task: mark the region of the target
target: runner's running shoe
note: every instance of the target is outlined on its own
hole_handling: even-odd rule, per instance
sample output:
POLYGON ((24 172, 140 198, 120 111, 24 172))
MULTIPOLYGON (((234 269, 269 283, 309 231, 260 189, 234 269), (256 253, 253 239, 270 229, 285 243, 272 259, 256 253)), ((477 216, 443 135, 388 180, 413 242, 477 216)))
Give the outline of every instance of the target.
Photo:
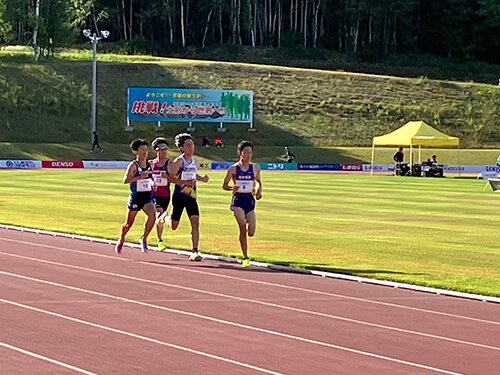
POLYGON ((249 258, 244 258, 246 259, 243 259, 241 265, 243 266, 241 267, 246 267, 250 266, 250 262, 249 258))
POLYGON ((166 246, 163 241, 158 241, 158 250, 160 251, 164 251, 166 248, 166 246))
POLYGON ((124 243, 123 241, 119 240, 115 246, 115 251, 117 254, 121 254, 124 243))
POLYGON ((141 246, 141 251, 145 253, 149 252, 148 251, 148 249, 146 241, 142 236, 139 240, 139 242, 141 246))
POLYGON ((191 261, 195 261, 198 262, 202 260, 202 258, 198 251, 193 251, 189 257, 190 262, 191 261))

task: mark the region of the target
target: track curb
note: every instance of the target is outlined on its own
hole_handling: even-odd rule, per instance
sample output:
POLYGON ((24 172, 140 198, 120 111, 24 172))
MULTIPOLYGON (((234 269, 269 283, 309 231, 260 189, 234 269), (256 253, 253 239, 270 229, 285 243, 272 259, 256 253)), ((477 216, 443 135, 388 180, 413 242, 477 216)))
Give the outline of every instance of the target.
MULTIPOLYGON (((249 263, 253 266, 266 268, 281 271, 298 273, 351 281, 389 287, 409 290, 446 296, 500 304, 500 297, 489 296, 455 291, 390 281, 367 278, 325 271, 304 269, 262 262, 252 261, 249 263)), ((5 229, 68 238, 100 243, 114 245, 117 241, 78 235, 77 235, 16 226, 0 224, 0 228, 5 229)), ((211 254, 201 254, 202 258, 232 263, 241 263, 241 259, 211 254)), ((190 251, 168 248, 162 252, 189 256, 190 251)), ((124 243, 129 247, 140 249, 140 244, 124 243)), ((161 252, 155 247, 149 246, 151 250, 161 252)))

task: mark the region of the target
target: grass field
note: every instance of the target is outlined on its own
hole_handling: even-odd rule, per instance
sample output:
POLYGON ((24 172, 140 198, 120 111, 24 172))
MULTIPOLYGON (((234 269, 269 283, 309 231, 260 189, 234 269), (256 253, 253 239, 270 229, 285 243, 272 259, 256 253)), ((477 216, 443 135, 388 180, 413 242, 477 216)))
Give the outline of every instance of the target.
MULTIPOLYGON (((253 259, 303 267, 310 267, 375 278, 392 280, 469 292, 500 296, 500 234, 499 197, 489 189, 483 191, 483 180, 448 178, 440 179, 408 178, 346 174, 283 172, 263 171, 264 196, 257 206, 258 227, 255 238, 250 240, 250 254, 253 259)), ((0 223, 115 239, 125 215, 128 187, 121 183, 123 171, 3 170, 0 186, 0 223)), ((201 252, 240 256, 236 225, 229 209, 230 194, 221 189, 224 171, 209 171, 210 183, 199 185, 199 201, 201 212, 201 252)), ((177 232, 168 231, 165 240, 169 247, 189 249, 189 224, 184 216, 177 232)), ((144 215, 140 215, 136 225, 129 234, 127 240, 135 243, 140 235, 144 215)))

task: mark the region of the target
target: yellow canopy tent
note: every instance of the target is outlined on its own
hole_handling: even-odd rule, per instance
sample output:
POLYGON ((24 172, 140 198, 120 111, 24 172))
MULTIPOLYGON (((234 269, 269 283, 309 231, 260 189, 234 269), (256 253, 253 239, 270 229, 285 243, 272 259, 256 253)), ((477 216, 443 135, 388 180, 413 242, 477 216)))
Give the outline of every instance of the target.
POLYGON ((375 146, 410 146, 410 164, 413 164, 413 155, 412 148, 415 146, 419 146, 419 164, 421 161, 421 146, 444 147, 456 146, 459 150, 459 138, 450 136, 435 129, 431 126, 422 121, 410 121, 401 127, 385 135, 373 137, 371 168, 372 173, 373 171, 373 167, 375 151, 375 146))

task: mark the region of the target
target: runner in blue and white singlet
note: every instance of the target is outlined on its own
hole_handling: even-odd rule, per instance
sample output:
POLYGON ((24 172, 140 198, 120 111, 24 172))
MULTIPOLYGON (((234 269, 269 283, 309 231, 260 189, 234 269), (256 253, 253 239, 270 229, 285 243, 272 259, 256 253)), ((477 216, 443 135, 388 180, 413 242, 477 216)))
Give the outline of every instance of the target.
POLYGON ((234 210, 234 207, 240 207, 245 211, 245 215, 254 210, 255 208, 255 200, 254 196, 255 180, 253 164, 252 163, 248 165, 248 170, 243 170, 241 164, 236 164, 235 168, 235 172, 233 178, 233 183, 238 186, 238 190, 234 192, 233 198, 232 200, 231 209, 234 210))
MULTIPOLYGON (((152 202, 152 178, 146 178, 133 181, 129 183, 131 193, 129 197, 128 205, 128 209, 134 211, 140 211, 148 203, 152 202)), ((150 163, 146 161, 146 166, 142 167, 138 161, 134 159, 133 163, 136 165, 137 171, 134 175, 134 177, 139 177, 145 172, 151 172, 151 167, 150 163)))
POLYGON ((233 212, 239 228, 239 240, 243 255, 242 266, 246 267, 250 265, 248 254, 247 236, 251 237, 254 235, 256 228, 255 199, 259 200, 262 196, 262 185, 260 177, 260 169, 258 165, 251 162, 253 151, 253 144, 248 141, 243 141, 238 144, 237 149, 239 158, 238 162, 229 167, 224 180, 222 188, 228 191, 232 191, 233 195, 230 208, 233 212))
POLYGON ((123 179, 123 183, 128 184, 131 192, 129 197, 127 214, 125 222, 122 224, 120 236, 116 244, 115 249, 116 253, 120 254, 124 245, 125 237, 132 226, 139 211, 142 209, 147 216, 143 234, 139 240, 143 252, 148 252, 147 238, 155 223, 155 209, 152 194, 153 186, 151 176, 151 166, 147 159, 149 150, 149 143, 145 140, 141 139, 137 139, 131 142, 132 152, 136 155, 136 159, 128 165, 123 179))

